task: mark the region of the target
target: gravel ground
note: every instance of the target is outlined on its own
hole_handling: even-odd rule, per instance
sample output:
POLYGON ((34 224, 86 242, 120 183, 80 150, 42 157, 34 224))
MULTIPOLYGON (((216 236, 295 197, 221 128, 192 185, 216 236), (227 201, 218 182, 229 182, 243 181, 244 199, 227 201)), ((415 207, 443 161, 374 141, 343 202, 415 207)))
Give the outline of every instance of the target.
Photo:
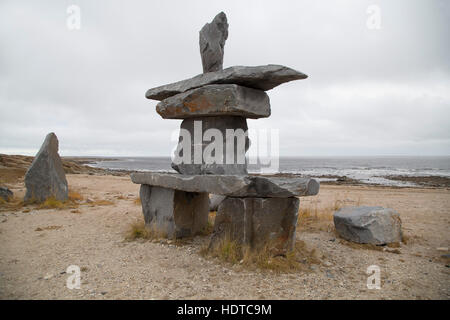
MULTIPOLYGON (((141 207, 135 203, 139 186, 132 184, 128 177, 85 175, 67 175, 70 188, 82 194, 85 199, 113 201, 110 205, 82 203, 78 209, 0 211, 0 299, 450 299, 450 262, 440 256, 448 254, 450 215, 450 191, 445 189, 394 189, 378 187, 322 186, 318 197, 302 198, 300 206, 325 208, 338 203, 342 205, 380 205, 396 209, 401 215, 404 232, 409 240, 396 249, 374 250, 351 245, 335 236, 331 221, 324 219, 299 227, 297 238, 304 241, 309 249, 315 248, 321 261, 321 265, 309 265, 307 271, 281 274, 265 271, 249 270, 240 265, 230 266, 211 258, 203 258, 199 253, 200 248, 208 241, 207 237, 198 237, 180 247, 167 242, 137 241, 124 241, 124 234, 132 223, 142 220, 141 207), (81 267, 81 289, 71 289, 65 285, 69 274, 65 273, 70 264, 81 267), (379 265, 381 273, 381 289, 368 289, 366 269, 371 265, 379 265)), ((23 182, 8 186, 19 196, 24 194, 23 182)))

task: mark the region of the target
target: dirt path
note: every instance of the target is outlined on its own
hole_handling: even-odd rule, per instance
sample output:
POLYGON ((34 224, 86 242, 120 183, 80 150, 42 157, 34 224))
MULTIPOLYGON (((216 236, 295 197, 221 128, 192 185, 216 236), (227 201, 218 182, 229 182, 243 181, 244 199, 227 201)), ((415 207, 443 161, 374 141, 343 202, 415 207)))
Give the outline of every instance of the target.
MULTIPOLYGON (((112 201, 111 205, 83 204, 77 209, 51 210, 24 210, 0 212, 0 298, 5 299, 248 299, 427 299, 450 299, 450 264, 440 256, 449 252, 436 249, 450 246, 450 191, 442 189, 400 189, 341 186, 322 186, 319 196, 301 199, 301 207, 321 210, 336 205, 381 205, 399 210, 408 242, 395 249, 401 254, 363 249, 349 245, 335 236, 329 217, 311 217, 310 221, 299 227, 297 238, 304 241, 309 248, 316 248, 322 264, 311 266, 308 272, 285 274, 246 270, 239 266, 227 266, 215 260, 202 258, 197 252, 208 238, 199 238, 182 246, 144 241, 124 242, 124 235, 131 223, 142 220, 141 207, 135 203, 139 186, 132 184, 128 177, 84 175, 68 175, 70 188, 79 192, 86 199, 112 201), (81 290, 66 288, 66 267, 77 264, 81 269, 81 290), (369 290, 366 285, 368 276, 365 271, 369 265, 378 265, 381 271, 382 289, 369 290)), ((23 184, 17 184, 12 190, 19 196, 24 194, 23 184)))

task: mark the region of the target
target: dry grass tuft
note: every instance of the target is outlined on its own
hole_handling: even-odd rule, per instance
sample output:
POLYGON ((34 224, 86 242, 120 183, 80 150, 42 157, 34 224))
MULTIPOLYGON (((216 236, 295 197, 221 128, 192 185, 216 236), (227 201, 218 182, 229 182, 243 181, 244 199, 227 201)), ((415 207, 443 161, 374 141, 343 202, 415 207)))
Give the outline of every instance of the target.
POLYGON ((39 227, 34 230, 36 231, 52 230, 57 230, 62 228, 62 226, 52 225, 53 226, 39 227))
POLYGON ((112 201, 108 200, 104 200, 100 199, 101 200, 96 199, 88 203, 90 207, 99 206, 103 206, 112 205, 116 204, 112 201))
POLYGON ((204 236, 206 236, 211 235, 214 229, 214 223, 216 215, 216 213, 217 212, 213 211, 208 214, 208 221, 207 225, 205 229, 201 231, 199 235, 204 236))
POLYGON ((421 245, 427 244, 427 242, 422 236, 415 234, 405 234, 405 231, 403 231, 407 228, 403 228, 402 240, 401 242, 406 245, 419 244, 423 244, 421 245))
POLYGON ((402 237, 402 241, 404 244, 408 244, 410 241, 411 240, 409 236, 404 234, 403 232, 402 237))
POLYGON ((37 209, 56 209, 60 210, 67 209, 75 209, 80 205, 76 202, 72 200, 61 201, 51 197, 42 203, 38 205, 37 209))
MULTIPOLYGON (((167 233, 163 231, 157 229, 153 226, 151 227, 145 224, 145 222, 141 220, 142 221, 132 223, 128 229, 125 234, 125 240, 130 241, 141 239, 144 240, 161 240, 177 246, 181 246, 192 242, 193 237, 173 238, 169 240, 167 233)), ((209 213, 208 226, 197 235, 203 236, 207 236, 211 234, 213 230, 214 224, 215 213, 209 213)))
POLYGON ((60 209, 64 208, 64 202, 56 199, 54 198, 49 198, 40 204, 38 208, 41 209, 60 209))
POLYGON ((145 225, 144 221, 139 221, 141 222, 136 222, 131 225, 129 229, 126 233, 125 236, 125 240, 129 241, 138 240, 136 239, 151 240, 155 240, 160 239, 167 238, 167 234, 165 233, 145 225))
POLYGON ((45 202, 41 202, 36 199, 32 199, 24 201, 20 198, 14 196, 7 202, 0 202, 0 211, 15 211, 24 210, 21 212, 30 212, 30 206, 34 209, 60 209, 58 210, 67 209, 75 209, 79 206, 79 202, 84 199, 78 192, 74 191, 69 191, 68 200, 64 201, 60 201, 53 197, 48 198, 45 202))
POLYGON ((84 199, 82 195, 79 193, 75 191, 70 191, 69 189, 68 198, 71 201, 82 201, 84 199))
POLYGON ((255 269, 280 273, 288 273, 302 271, 310 271, 311 264, 321 264, 315 250, 308 250, 303 241, 296 241, 293 250, 284 255, 279 254, 275 255, 273 250, 274 244, 270 243, 259 249, 252 249, 247 246, 243 246, 234 241, 230 241, 229 237, 226 237, 216 246, 212 248, 205 247, 201 249, 200 254, 204 256, 210 256, 218 259, 219 261, 233 265, 240 265, 245 268, 250 269, 255 269))
POLYGON ((333 207, 319 208, 316 202, 313 208, 309 207, 300 207, 297 225, 299 230, 304 231, 321 231, 332 232, 334 229, 333 214, 336 210, 337 204, 335 203, 333 207))
POLYGON ((29 203, 25 203, 22 199, 20 199, 14 196, 13 197, 8 200, 10 201, 4 201, 4 199, 0 198, 0 212, 3 211, 18 211, 24 209, 28 204, 29 203))
POLYGON ((359 197, 357 201, 347 200, 341 200, 335 198, 334 202, 330 203, 326 206, 319 206, 319 201, 317 199, 313 201, 301 204, 300 204, 298 221, 297 226, 300 231, 308 231, 312 232, 323 231, 330 233, 335 231, 333 219, 333 214, 344 206, 345 206, 346 202, 348 201, 352 202, 352 205, 357 205, 358 207, 361 203, 361 197, 359 197))
POLYGON ((301 271, 309 271, 312 264, 320 264, 321 262, 318 257, 315 249, 309 250, 306 248, 306 244, 302 241, 296 241, 293 250, 284 255, 273 256, 270 246, 267 246, 261 250, 255 251, 247 250, 244 256, 244 265, 246 262, 248 266, 256 265, 259 269, 266 270, 270 270, 282 273, 301 271))

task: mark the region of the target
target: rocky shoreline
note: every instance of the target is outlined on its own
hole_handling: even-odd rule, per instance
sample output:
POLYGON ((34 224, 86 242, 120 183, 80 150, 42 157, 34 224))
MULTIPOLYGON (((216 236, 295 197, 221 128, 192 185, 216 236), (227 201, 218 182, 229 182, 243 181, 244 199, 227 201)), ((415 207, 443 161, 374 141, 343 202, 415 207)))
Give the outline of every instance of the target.
MULTIPOLYGON (((399 186, 389 185, 390 188, 437 188, 450 189, 450 178, 441 176, 413 176, 391 175, 386 176, 381 176, 378 178, 383 178, 388 180, 405 182, 409 182, 410 184, 403 186, 399 186)), ((320 182, 321 184, 330 185, 341 185, 360 186, 383 187, 388 187, 382 184, 369 183, 365 182, 355 179, 344 176, 330 175, 321 175, 319 176, 315 176, 320 182)), ((283 177, 301 177, 302 175, 298 174, 288 173, 279 173, 272 176, 283 177)))
MULTIPOLYGON (((0 154, 0 183, 13 183, 19 180, 23 180, 25 173, 30 166, 34 158, 33 156, 13 155, 0 154)), ((112 175, 117 176, 122 176, 129 175, 131 171, 123 170, 115 170, 96 168, 88 165, 101 159, 93 158, 63 157, 62 158, 63 167, 66 174, 112 175)))
POLYGON ((450 189, 450 177, 436 176, 408 176, 394 175, 384 176, 383 178, 396 181, 412 182, 422 187, 443 188, 450 189))
MULTIPOLYGON (((96 157, 62 157, 63 166, 66 174, 79 174, 125 176, 137 171, 132 170, 95 168, 91 165, 100 161, 104 161, 106 158, 96 157)), ((30 156, 0 154, 0 183, 8 183, 22 178, 33 160, 34 157, 30 156)), ((435 188, 450 189, 450 178, 439 176, 414 176, 389 175, 379 177, 384 178, 389 180, 407 182, 414 184, 405 186, 388 186, 395 188, 415 187, 428 188, 435 188)), ((387 187, 383 185, 367 183, 358 180, 343 176, 331 175, 322 175, 317 177, 321 184, 328 185, 372 186, 377 187, 387 187)), ((301 175, 290 173, 279 173, 272 175, 276 177, 301 177, 301 175)), ((107 160, 116 160, 112 158, 107 160)))

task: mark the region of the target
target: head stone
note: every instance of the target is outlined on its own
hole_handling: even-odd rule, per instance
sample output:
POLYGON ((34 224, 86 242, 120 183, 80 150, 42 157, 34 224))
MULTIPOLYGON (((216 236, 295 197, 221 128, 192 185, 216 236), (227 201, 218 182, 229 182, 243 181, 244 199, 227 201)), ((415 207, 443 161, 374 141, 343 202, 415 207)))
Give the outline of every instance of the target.
POLYGON ((226 14, 221 12, 215 16, 211 23, 205 24, 199 33, 199 39, 200 51, 204 73, 222 70, 223 68, 223 59, 225 42, 228 37, 228 24, 226 14))

